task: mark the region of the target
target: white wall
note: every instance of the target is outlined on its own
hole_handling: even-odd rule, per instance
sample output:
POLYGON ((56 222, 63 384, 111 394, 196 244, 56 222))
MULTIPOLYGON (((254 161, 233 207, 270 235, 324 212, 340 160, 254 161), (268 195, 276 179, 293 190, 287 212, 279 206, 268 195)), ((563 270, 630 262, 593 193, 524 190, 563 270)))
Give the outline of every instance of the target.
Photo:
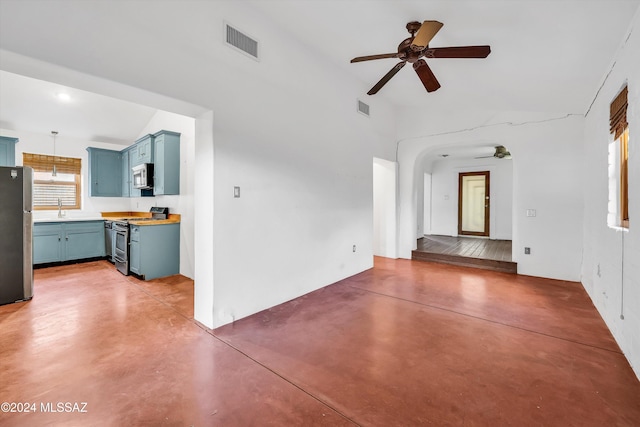
POLYGON ((396 176, 397 170, 395 162, 391 162, 383 159, 373 158, 373 255, 391 258, 397 258, 397 183, 396 176))
POLYGON ((512 160, 506 159, 484 159, 480 160, 466 159, 442 159, 430 162, 432 175, 431 194, 431 234, 458 236, 458 179, 459 173, 465 172, 490 171, 490 239, 512 240, 512 213, 513 177, 512 160))
MULTIPOLYGON (((195 163, 199 167, 213 169, 212 194, 198 192, 197 197, 212 198, 213 212, 201 212, 213 221, 213 258, 200 258, 200 245, 195 246, 195 268, 205 263, 213 263, 213 293, 213 317, 207 317, 208 309, 199 306, 195 318, 208 326, 216 327, 296 297, 372 267, 373 260, 372 223, 373 201, 372 158, 394 159, 395 112, 380 98, 366 98, 371 105, 371 119, 356 112, 356 99, 369 89, 354 77, 299 42, 244 2, 74 2, 50 1, 36 4, 25 2, 3 4, 0 31, 0 48, 62 66, 89 76, 96 76, 203 107, 213 112, 214 163, 195 163), (224 19, 260 40, 262 57, 258 63, 225 46, 222 40, 224 19), (158 22, 172 22, 169 31, 158 31, 158 22), (242 198, 233 199, 232 187, 240 185, 242 198), (92 22, 90 29, 81 23, 92 22)), ((30 73, 28 66, 12 67, 0 64, 6 71, 30 73)), ((63 70, 44 79, 63 79, 69 74, 63 70)))
POLYGON ((169 207, 169 212, 181 214, 180 235, 180 274, 190 278, 194 278, 194 174, 195 152, 195 118, 188 117, 164 111, 157 111, 146 126, 140 131, 138 138, 148 134, 153 134, 161 130, 166 130, 180 133, 180 194, 149 197, 130 198, 130 210, 148 212, 152 206, 169 207))
POLYGON ((210 327, 214 324, 214 246, 213 219, 211 214, 214 210, 213 190, 214 174, 213 170, 214 156, 214 119, 212 110, 197 116, 195 124, 195 135, 194 192, 198 195, 194 199, 194 228, 197 232, 194 237, 195 254, 194 311, 194 318, 204 325, 210 327))
MULTIPOLYGON (((585 219, 583 231, 584 244, 582 270, 582 283, 628 359, 636 374, 640 379, 640 234, 638 226, 640 222, 640 121, 640 13, 635 16, 630 37, 622 42, 613 67, 587 116, 584 134, 585 170, 584 179, 584 211, 585 219), (607 218, 609 193, 608 186, 608 145, 614 138, 609 132, 609 105, 625 84, 628 84, 628 103, 627 116, 630 134, 629 155, 629 202, 630 228, 625 232, 607 226, 607 218)), ((609 70, 602 74, 604 79, 609 70)))
POLYGON ((423 188, 422 218, 423 230, 423 235, 436 234, 432 232, 432 211, 433 207, 432 200, 432 190, 433 178, 431 173, 424 173, 423 188))
MULTIPOLYGON (((80 158, 82 166, 82 198, 81 211, 99 213, 103 211, 129 211, 129 204, 128 199, 109 197, 89 197, 88 172, 88 156, 87 147, 94 147, 120 151, 125 146, 95 141, 86 141, 69 138, 60 133, 56 139, 56 155, 66 157, 80 158)), ((0 129, 0 135, 20 138, 16 146, 16 165, 22 165, 22 156, 23 152, 40 154, 53 155, 53 139, 51 134, 43 134, 20 130, 0 129)), ((70 216, 75 212, 70 211, 70 216)))

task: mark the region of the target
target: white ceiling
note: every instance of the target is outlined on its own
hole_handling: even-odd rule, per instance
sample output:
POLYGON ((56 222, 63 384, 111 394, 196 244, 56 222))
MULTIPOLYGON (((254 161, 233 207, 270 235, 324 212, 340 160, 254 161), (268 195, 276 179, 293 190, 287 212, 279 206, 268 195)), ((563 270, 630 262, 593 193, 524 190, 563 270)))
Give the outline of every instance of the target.
POLYGON ((148 107, 40 80, 0 71, 0 128, 48 134, 52 131, 58 131, 61 139, 66 138, 129 145, 138 137, 140 132, 153 116, 157 110, 148 107), (65 94, 70 97, 67 101, 59 100, 58 94, 65 94))
POLYGON ((397 45, 410 34, 404 29, 408 21, 438 20, 445 25, 430 43, 431 47, 490 44, 492 51, 487 59, 433 59, 427 61, 443 87, 428 95, 410 66, 404 67, 376 96, 384 96, 397 106, 423 107, 444 109, 475 108, 503 111, 537 111, 571 113, 585 112, 627 31, 639 4, 638 0, 500 0, 391 1, 351 0, 346 1, 318 0, 254 0, 248 1, 283 29, 360 78, 371 87, 399 61, 386 59, 350 64, 350 59, 357 56, 396 52, 397 45))
MULTIPOLYGON (((433 19, 443 22, 444 26, 431 42, 431 47, 490 44, 493 52, 485 59, 432 59, 428 61, 443 88, 428 94, 409 65, 405 67, 377 94, 397 106, 448 111, 453 109, 561 113, 584 113, 604 78, 638 8, 640 0, 449 0, 443 1, 403 0, 245 0, 245 4, 255 7, 268 21, 272 21, 285 35, 296 38, 314 52, 361 80, 366 93, 398 60, 387 59, 350 64, 349 60, 356 56, 395 52, 398 44, 409 35, 405 28, 407 21, 433 19)), ((127 144, 135 138, 154 113, 153 109, 0 71, 0 127, 48 133, 52 130, 77 138, 127 144), (54 97, 57 92, 68 92, 71 102, 61 103, 54 97)), ((205 37, 208 28, 192 28, 205 37)))

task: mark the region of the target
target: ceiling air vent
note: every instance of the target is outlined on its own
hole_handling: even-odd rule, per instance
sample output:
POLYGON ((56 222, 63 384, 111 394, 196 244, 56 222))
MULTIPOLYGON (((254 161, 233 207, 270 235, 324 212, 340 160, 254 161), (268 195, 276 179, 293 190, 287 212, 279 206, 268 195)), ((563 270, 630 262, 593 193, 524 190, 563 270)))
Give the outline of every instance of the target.
POLYGON ((255 59, 259 59, 258 54, 258 41, 252 38, 241 32, 227 23, 225 23, 226 39, 226 43, 236 49, 246 54, 255 59))
POLYGON ((370 115, 369 110, 370 112, 370 106, 367 104, 359 100, 358 101, 358 112, 369 117, 370 115))

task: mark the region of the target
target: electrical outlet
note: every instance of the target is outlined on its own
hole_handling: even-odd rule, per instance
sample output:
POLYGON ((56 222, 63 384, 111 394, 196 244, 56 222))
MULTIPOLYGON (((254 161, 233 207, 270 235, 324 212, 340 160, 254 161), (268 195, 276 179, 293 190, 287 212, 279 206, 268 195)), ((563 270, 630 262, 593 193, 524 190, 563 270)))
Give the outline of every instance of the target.
POLYGON ((234 186, 234 198, 240 198, 240 187, 238 186, 234 186))
POLYGON ((524 249, 524 253, 528 255, 532 252, 531 251, 530 247, 525 247, 524 249))
POLYGON ((352 251, 355 253, 356 251, 356 245, 353 245, 352 251))

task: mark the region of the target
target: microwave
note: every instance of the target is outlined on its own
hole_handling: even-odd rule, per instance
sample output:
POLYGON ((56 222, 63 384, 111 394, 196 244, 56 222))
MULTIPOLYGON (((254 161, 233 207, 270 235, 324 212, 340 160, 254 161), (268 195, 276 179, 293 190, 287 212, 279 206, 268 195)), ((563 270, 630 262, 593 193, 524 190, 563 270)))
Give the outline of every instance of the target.
POLYGON ((154 172, 152 163, 143 163, 132 168, 133 187, 137 189, 153 189, 153 176, 154 172))

